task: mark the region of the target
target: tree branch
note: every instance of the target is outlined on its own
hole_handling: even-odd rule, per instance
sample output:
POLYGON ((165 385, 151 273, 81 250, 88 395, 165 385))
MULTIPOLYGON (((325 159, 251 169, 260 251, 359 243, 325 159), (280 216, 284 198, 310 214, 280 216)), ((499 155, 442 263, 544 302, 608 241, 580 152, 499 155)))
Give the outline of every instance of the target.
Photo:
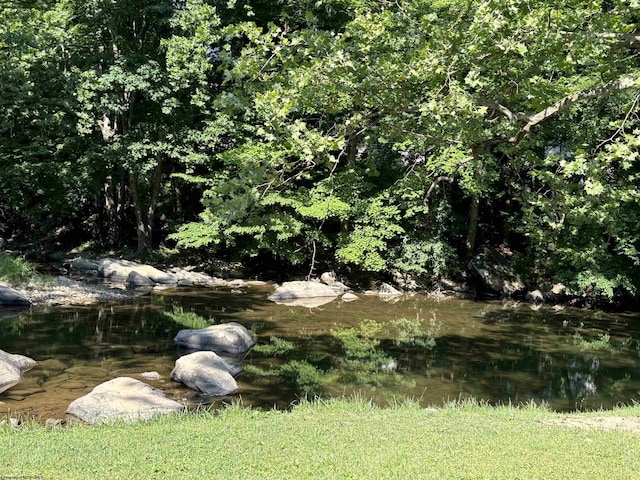
POLYGON ((621 44, 624 44, 628 46, 634 47, 640 44, 640 35, 632 34, 610 33, 603 33, 597 36, 601 38, 608 40, 614 40, 621 44))
POLYGON ((434 179, 431 185, 427 191, 423 200, 423 205, 427 204, 430 197, 435 189, 441 182, 446 181, 452 183, 455 179, 454 175, 457 170, 463 165, 467 163, 475 158, 475 156, 470 156, 460 161, 449 175, 441 175, 434 179))
POLYGON ((529 117, 527 124, 519 131, 517 135, 507 140, 514 145, 518 145, 521 141, 531 129, 559 112, 568 108, 574 104, 581 101, 604 96, 640 85, 640 73, 634 75, 622 76, 606 84, 577 92, 562 99, 556 103, 529 117))
POLYGON ((500 113, 505 116, 510 124, 514 124, 518 122, 523 116, 513 112, 506 107, 495 101, 482 98, 478 100, 478 104, 488 107, 500 113))

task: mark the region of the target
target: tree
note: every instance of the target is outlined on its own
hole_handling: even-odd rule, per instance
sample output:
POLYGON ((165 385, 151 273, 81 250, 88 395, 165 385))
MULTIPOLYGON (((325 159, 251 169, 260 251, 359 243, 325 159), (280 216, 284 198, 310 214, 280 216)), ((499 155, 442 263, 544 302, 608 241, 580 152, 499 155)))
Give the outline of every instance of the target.
POLYGON ((608 3, 565 1, 549 6, 543 2, 487 1, 405 1, 385 9, 361 9, 341 29, 327 30, 312 25, 293 31, 273 24, 266 32, 247 23, 234 31, 245 42, 239 53, 228 47, 226 80, 235 90, 218 97, 217 104, 238 119, 246 138, 220 157, 225 163, 205 195, 203 221, 187 226, 177 236, 184 245, 243 245, 249 253, 267 249, 293 261, 313 261, 320 245, 341 264, 354 264, 368 270, 383 270, 395 265, 413 271, 434 271, 437 257, 453 255, 443 246, 457 245, 464 258, 473 254, 479 237, 483 240, 509 239, 523 215, 513 205, 522 204, 525 216, 531 197, 524 194, 534 173, 546 169, 544 148, 557 144, 553 129, 542 128, 568 112, 637 87, 637 63, 628 51, 638 43, 632 33, 636 20, 629 2, 608 3), (478 225, 490 217, 505 227, 479 230, 478 225))
POLYGON ((89 180, 70 157, 75 121, 70 52, 67 47, 68 38, 75 32, 67 27, 71 14, 64 4, 49 5, 45 2, 0 3, 0 13, 4 21, 0 24, 0 102, 3 114, 0 124, 0 208, 3 237, 9 237, 28 234, 34 239, 50 234, 62 224, 54 222, 53 217, 69 219, 86 210, 86 199, 80 195, 89 180))

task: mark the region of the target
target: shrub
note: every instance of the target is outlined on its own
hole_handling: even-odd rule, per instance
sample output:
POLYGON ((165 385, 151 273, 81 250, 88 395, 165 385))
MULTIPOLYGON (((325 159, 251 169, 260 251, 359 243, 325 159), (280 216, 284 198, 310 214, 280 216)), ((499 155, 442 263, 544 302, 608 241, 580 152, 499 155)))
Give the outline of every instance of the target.
POLYGON ((28 261, 20 257, 14 257, 4 252, 0 252, 0 280, 12 284, 29 281, 37 277, 36 267, 28 261))

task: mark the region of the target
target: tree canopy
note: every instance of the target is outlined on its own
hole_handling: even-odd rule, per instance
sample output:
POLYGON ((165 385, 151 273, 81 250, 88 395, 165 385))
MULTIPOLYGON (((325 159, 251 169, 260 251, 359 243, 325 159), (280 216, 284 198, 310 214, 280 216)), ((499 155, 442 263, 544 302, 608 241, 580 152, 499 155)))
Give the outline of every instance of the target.
POLYGON ((578 1, 408 0, 389 2, 349 0, 262 2, 187 0, 48 1, 1 4, 0 47, 0 99, 6 113, 1 122, 0 218, 4 238, 43 237, 61 229, 110 247, 134 244, 142 252, 165 242, 186 249, 251 258, 260 256, 314 270, 320 265, 353 272, 400 272, 435 280, 451 275, 483 245, 502 245, 514 252, 514 260, 531 283, 562 281, 576 290, 590 288, 610 296, 619 290, 635 293, 640 283, 638 176, 640 77, 640 4, 635 0, 578 1))

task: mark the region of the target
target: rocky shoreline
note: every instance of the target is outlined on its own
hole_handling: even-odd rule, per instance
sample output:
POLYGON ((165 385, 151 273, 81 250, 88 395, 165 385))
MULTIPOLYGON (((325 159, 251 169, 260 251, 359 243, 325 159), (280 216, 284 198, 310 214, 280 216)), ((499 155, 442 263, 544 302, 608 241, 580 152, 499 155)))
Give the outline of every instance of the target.
POLYGON ((52 306, 82 306, 103 302, 126 301, 154 290, 185 286, 221 287, 236 288, 243 286, 245 282, 237 279, 228 281, 199 272, 195 272, 192 268, 172 268, 162 271, 149 265, 123 260, 106 258, 99 261, 80 259, 73 261, 67 275, 45 280, 40 279, 17 285, 10 285, 0 282, 0 305, 7 307, 52 306))
POLYGON ((31 283, 13 288, 30 302, 34 306, 78 306, 89 305, 101 302, 118 301, 124 301, 144 294, 149 290, 135 289, 127 289, 124 285, 120 286, 113 284, 92 284, 86 281, 75 280, 64 277, 59 277, 52 283, 31 283))
MULTIPOLYGON (((82 306, 103 302, 126 301, 154 290, 185 286, 238 289, 250 283, 266 283, 241 280, 242 272, 237 266, 228 280, 201 272, 202 268, 191 266, 182 267, 168 266, 157 268, 153 266, 128 260, 111 258, 76 257, 64 260, 60 271, 65 275, 46 281, 36 281, 15 286, 0 283, 0 306, 82 306)), ((434 298, 474 298, 485 296, 502 299, 505 303, 529 304, 534 308, 562 305, 593 308, 598 299, 589 295, 567 295, 563 284, 552 285, 549 289, 527 288, 510 266, 508 260, 499 252, 487 248, 471 260, 468 266, 467 278, 461 281, 441 280, 429 290, 425 290, 415 279, 394 275, 390 283, 373 282, 375 288, 361 290, 359 294, 392 297, 419 292, 434 298)), ((336 291, 329 295, 312 294, 306 291, 295 293, 291 299, 272 298, 274 301, 313 308, 331 300, 333 296, 353 290, 338 281, 334 273, 326 272, 315 280, 315 288, 319 285, 331 286, 336 291)), ((358 299, 353 293, 348 292, 343 300, 348 301, 358 299)))

